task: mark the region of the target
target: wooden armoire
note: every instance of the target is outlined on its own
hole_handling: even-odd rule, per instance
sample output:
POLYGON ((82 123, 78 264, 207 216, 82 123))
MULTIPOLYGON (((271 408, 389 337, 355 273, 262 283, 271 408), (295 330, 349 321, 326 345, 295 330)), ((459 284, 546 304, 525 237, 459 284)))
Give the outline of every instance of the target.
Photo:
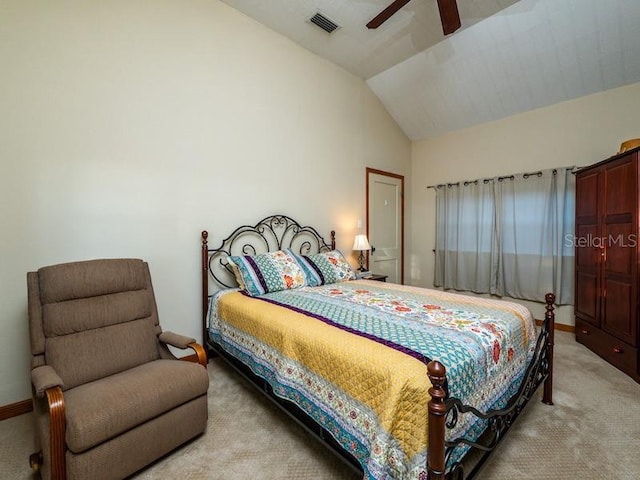
POLYGON ((616 367, 640 382, 638 338, 640 330, 638 264, 640 260, 639 233, 640 196, 639 183, 639 147, 580 170, 576 173, 576 217, 574 242, 576 247, 575 306, 576 339, 616 367))

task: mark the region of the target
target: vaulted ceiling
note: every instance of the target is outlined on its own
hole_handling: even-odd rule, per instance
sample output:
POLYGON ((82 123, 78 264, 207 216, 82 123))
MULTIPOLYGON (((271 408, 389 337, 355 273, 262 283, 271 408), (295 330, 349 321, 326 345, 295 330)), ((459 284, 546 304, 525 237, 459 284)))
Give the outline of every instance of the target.
POLYGON ((367 29, 365 25, 393 0, 222 0, 227 4, 286 36, 313 52, 332 61, 365 80, 409 138, 417 140, 495 120, 544 106, 640 81, 640 0, 457 0, 462 27, 451 35, 443 35, 436 0, 412 0, 377 29, 367 29), (308 20, 318 11, 340 27, 332 33, 327 33, 308 20))

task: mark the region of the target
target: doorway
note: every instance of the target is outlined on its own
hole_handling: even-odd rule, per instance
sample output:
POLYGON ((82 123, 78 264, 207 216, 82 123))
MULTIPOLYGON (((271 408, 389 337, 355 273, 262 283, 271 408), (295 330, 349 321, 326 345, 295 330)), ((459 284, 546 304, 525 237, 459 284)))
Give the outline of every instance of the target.
POLYGON ((404 176, 366 167, 366 192, 367 200, 366 205, 367 235, 371 248, 369 255, 368 267, 371 272, 378 274, 387 275, 387 282, 403 284, 404 278, 404 176))

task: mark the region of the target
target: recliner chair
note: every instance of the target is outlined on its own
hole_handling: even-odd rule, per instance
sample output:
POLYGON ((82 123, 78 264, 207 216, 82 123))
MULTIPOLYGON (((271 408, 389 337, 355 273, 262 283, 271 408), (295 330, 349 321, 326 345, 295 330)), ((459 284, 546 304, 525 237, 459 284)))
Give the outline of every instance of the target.
POLYGON ((30 458, 31 464, 46 479, 119 479, 130 475, 204 431, 207 423, 207 392, 209 384, 206 354, 194 339, 163 331, 159 324, 156 305, 147 263, 136 259, 104 259, 53 265, 27 274, 29 323, 32 360, 31 374, 35 420, 36 452, 30 458), (193 350, 190 361, 178 360, 166 345, 193 350))

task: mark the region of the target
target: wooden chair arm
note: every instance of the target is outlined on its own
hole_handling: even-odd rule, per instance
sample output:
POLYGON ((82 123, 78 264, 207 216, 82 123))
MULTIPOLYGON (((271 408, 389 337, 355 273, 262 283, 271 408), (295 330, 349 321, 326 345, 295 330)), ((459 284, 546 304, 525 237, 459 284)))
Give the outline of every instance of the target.
POLYGON ((170 332, 162 332, 159 336, 159 341, 166 345, 170 345, 177 348, 182 349, 191 348, 196 353, 194 354, 179 358, 182 360, 197 362, 206 368, 207 362, 207 357, 204 348, 192 338, 170 332))
MULTIPOLYGON (((188 347, 194 350, 197 363, 199 363, 206 368, 208 362, 206 353, 204 349, 201 345, 196 342, 188 343, 188 347)), ((185 360, 193 361, 193 355, 189 356, 190 357, 185 357, 185 360)))
POLYGON ((52 480, 62 480, 66 479, 66 459, 65 455, 66 451, 65 436, 65 409, 63 392, 61 388, 57 386, 48 389, 44 392, 47 398, 49 410, 50 434, 50 471, 52 480))

